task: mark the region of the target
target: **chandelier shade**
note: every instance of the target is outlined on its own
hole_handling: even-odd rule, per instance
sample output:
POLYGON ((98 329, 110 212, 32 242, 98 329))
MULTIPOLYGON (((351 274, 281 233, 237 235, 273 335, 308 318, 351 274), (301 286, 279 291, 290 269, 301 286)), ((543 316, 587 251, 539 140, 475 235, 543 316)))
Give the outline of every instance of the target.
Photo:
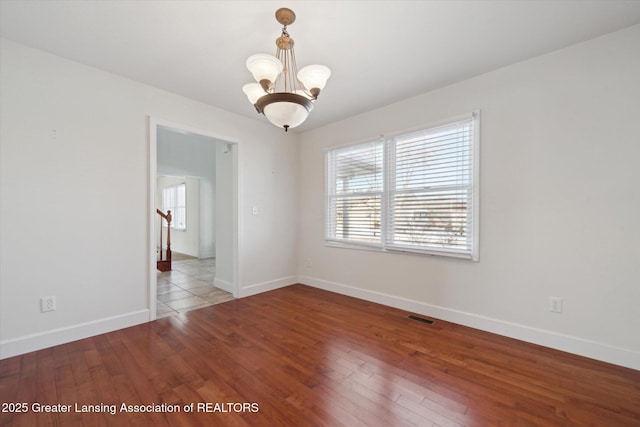
POLYGON ((259 83, 248 83, 243 86, 243 91, 247 96, 251 104, 255 105, 259 98, 265 95, 265 91, 259 83))
POLYGON ((273 124, 286 130, 299 126, 306 120, 321 90, 323 90, 331 73, 328 67, 321 65, 310 65, 302 68, 298 73, 294 50, 294 41, 287 32, 287 26, 295 21, 295 14, 292 10, 285 8, 276 10, 276 18, 283 26, 281 36, 276 39, 276 55, 264 54, 256 54, 249 57, 246 62, 247 68, 251 73, 256 82, 244 85, 242 89, 245 94, 258 113, 263 114, 273 124))
POLYGON ((283 65, 281 61, 273 55, 265 54, 256 54, 249 57, 246 62, 246 66, 252 74, 255 80, 259 83, 264 80, 267 80, 271 83, 275 82, 277 78, 283 70, 283 65))
POLYGON ((276 93, 263 96, 256 105, 272 124, 285 129, 297 127, 305 121, 313 107, 312 103, 309 99, 297 94, 289 93, 276 93), (271 97, 279 97, 283 95, 287 96, 277 100, 272 101, 271 97), (266 105, 262 106, 263 102, 266 105))
POLYGON ((315 87, 320 90, 324 89, 327 81, 331 74, 330 68, 322 65, 310 65, 301 69, 298 73, 297 77, 303 84, 308 91, 312 91, 315 87))

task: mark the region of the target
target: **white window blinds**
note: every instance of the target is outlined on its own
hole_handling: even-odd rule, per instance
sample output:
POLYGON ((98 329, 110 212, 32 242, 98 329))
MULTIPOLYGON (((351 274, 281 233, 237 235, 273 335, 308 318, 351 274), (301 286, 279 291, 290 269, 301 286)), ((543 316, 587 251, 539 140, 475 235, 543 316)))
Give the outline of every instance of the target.
POLYGON ((390 167, 393 172, 390 177, 389 187, 387 233, 387 248, 392 249, 445 252, 457 253, 471 257, 473 249, 473 164, 472 157, 473 123, 470 119, 430 129, 399 136, 390 141, 390 167))
POLYGON ((327 156, 327 242, 360 246, 376 246, 383 250, 447 255, 473 259, 477 259, 478 176, 477 163, 478 148, 477 118, 476 114, 443 125, 363 144, 331 150, 327 156))
POLYGON ((327 221, 328 239, 332 240, 357 242, 370 245, 381 245, 381 217, 383 186, 383 142, 372 142, 350 147, 334 150, 328 153, 328 210, 327 221))

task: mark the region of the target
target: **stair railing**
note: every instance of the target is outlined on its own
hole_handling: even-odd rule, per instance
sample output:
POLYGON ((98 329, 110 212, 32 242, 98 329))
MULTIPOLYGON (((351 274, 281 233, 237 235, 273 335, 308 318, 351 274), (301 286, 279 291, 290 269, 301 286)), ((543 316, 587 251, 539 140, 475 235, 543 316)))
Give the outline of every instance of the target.
POLYGON ((156 209, 157 214, 161 216, 160 236, 159 247, 159 258, 157 261, 157 269, 161 271, 171 271, 171 245, 170 234, 172 217, 169 209, 165 215, 160 209, 156 209), (163 254, 162 229, 163 231, 162 223, 162 219, 166 220, 167 226, 167 243, 165 253, 165 259, 163 259, 163 254))

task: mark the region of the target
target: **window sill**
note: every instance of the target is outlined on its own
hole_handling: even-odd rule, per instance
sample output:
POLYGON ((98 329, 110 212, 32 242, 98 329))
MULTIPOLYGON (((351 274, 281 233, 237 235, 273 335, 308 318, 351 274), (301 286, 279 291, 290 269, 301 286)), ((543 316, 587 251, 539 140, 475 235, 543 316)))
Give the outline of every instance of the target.
POLYGON ((407 255, 451 258, 471 261, 475 262, 479 262, 477 255, 457 253, 453 252, 433 250, 426 250, 406 248, 389 247, 385 248, 377 246, 367 245, 361 245, 349 243, 332 241, 325 240, 325 246, 335 248, 361 250, 365 251, 407 255))

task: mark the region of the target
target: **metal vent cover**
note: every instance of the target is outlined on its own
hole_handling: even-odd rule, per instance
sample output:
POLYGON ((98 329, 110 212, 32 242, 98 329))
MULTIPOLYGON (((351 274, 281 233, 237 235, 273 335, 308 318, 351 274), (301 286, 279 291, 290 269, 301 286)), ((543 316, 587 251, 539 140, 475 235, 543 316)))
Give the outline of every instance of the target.
POLYGON ((434 320, 418 316, 414 315, 411 315, 407 316, 408 319, 418 321, 429 325, 433 325, 435 322, 434 320))

